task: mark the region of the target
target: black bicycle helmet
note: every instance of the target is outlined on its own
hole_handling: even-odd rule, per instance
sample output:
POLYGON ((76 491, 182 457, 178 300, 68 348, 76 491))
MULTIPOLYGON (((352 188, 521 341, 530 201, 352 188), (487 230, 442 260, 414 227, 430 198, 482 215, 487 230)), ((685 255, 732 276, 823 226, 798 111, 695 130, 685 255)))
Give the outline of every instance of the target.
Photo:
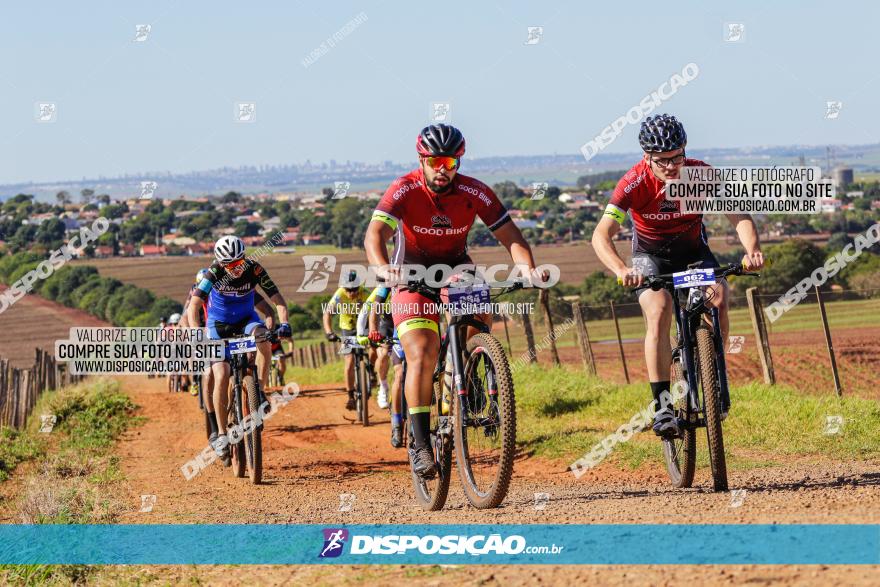
POLYGON ((461 132, 456 128, 452 126, 443 124, 426 126, 420 133, 417 139, 417 151, 420 156, 447 156, 459 158, 465 153, 465 140, 461 132))
POLYGON ((687 136, 683 126, 673 115, 661 114, 656 116, 648 117, 642 122, 639 134, 639 142, 642 149, 647 152, 666 152, 684 148, 687 142, 687 136))
POLYGON ((350 270, 347 276, 346 284, 344 289, 351 290, 355 290, 359 288, 358 280, 358 274, 356 270, 350 270))

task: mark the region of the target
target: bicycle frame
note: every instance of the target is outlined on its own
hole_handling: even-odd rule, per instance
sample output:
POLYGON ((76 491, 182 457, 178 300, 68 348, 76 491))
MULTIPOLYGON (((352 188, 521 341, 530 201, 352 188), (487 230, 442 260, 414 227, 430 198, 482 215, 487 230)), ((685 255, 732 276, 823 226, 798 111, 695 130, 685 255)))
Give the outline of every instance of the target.
MULTIPOLYGON (((453 366, 453 387, 456 395, 459 399, 457 405, 458 409, 464 409, 463 402, 468 393, 464 381, 464 350, 465 335, 467 327, 473 327, 484 333, 489 333, 490 329, 486 324, 471 315, 456 315, 451 318, 446 329, 446 335, 442 340, 436 368, 433 377, 435 381, 445 373, 445 363, 448 350, 451 349, 451 355, 453 366)), ((490 396, 495 388, 494 381, 490 381, 490 396)))
MULTIPOLYGON (((256 370, 255 360, 256 356, 255 352, 240 354, 234 354, 229 360, 231 371, 230 377, 233 383, 233 391, 232 402, 229 408, 237 410, 236 417, 240 423, 244 416, 241 409, 241 399, 242 381, 249 369, 253 369, 255 386, 258 393, 258 404, 261 405, 266 400, 256 370)), ((261 420, 256 429, 262 431, 263 425, 261 420)))
POLYGON ((698 414, 697 422, 686 421, 685 427, 705 427, 704 407, 699 397, 694 350, 696 345, 695 330, 705 314, 710 316, 713 329, 712 336, 716 354, 715 361, 715 368, 721 392, 721 400, 725 410, 729 409, 730 401, 723 344, 720 335, 721 329, 718 309, 714 307, 707 307, 705 293, 695 288, 687 288, 687 303, 683 308, 680 299, 680 291, 668 287, 673 299, 678 345, 672 352, 679 351, 687 377, 689 404, 688 413, 692 410, 698 414), (699 292, 698 296, 693 295, 695 291, 699 292))

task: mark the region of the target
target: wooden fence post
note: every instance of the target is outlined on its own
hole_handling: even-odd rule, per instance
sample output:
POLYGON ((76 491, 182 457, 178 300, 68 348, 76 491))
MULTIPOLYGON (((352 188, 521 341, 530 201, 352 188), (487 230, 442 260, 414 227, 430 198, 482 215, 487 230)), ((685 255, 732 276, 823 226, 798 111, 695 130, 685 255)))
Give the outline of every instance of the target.
POLYGON ((527 341, 527 346, 530 363, 537 363, 537 359, 535 347, 534 336, 528 312, 523 312, 522 316, 524 329, 527 341))
POLYGON ((553 364, 557 366, 560 365, 560 361, 555 340, 556 337, 549 302, 549 291, 545 288, 541 288, 539 291, 539 301, 544 312, 544 316, 548 332, 548 336, 553 364))
POLYGON ((764 319, 764 313, 762 305, 760 301, 760 295, 757 287, 751 287, 746 290, 746 295, 756 341, 756 345, 762 369, 765 384, 772 385, 776 383, 770 346, 764 319))
POLYGON ((513 353, 512 354, 512 349, 507 321, 507 314, 503 312, 501 315, 508 349, 508 355, 512 357, 513 353))
POLYGON ((592 350, 586 325, 583 317, 580 303, 575 302, 572 306, 574 316, 576 324, 576 334, 581 353, 583 363, 585 368, 590 374, 595 376, 597 373, 594 356, 592 350))
POLYGON ((629 384, 630 382, 622 340, 613 300, 610 301, 610 305, 612 316, 615 326, 619 350, 624 372, 626 383, 629 384))
POLYGON ((823 297, 818 286, 815 286, 815 290, 823 326, 831 367, 836 393, 838 397, 842 397, 842 389, 837 366, 830 330, 828 323, 823 297))

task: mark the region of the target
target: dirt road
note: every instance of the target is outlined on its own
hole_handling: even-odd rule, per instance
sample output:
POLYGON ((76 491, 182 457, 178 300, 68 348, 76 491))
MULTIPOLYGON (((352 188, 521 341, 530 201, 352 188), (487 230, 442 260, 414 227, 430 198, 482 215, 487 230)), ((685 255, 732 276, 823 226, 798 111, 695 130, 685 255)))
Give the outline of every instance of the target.
MULTIPOLYGON (((731 472, 731 488, 746 489, 743 505, 731 508, 731 495, 709 492, 708 472, 699 471, 695 490, 669 489, 659 462, 629 473, 604 465, 576 480, 562 463, 529 458, 518 459, 511 491, 502 508, 480 512, 468 506, 454 476, 448 503, 443 511, 427 515, 414 502, 404 451, 393 449, 388 442, 388 417, 376 409, 372 427, 364 428, 346 420, 342 389, 332 386, 307 389, 265 425, 264 485, 254 487, 247 480, 232 478, 231 471, 216 463, 188 482, 179 468, 207 445, 196 399, 184 394, 168 395, 160 381, 123 377, 124 387, 139 405, 147 422, 127 433, 118 446, 132 504, 139 504, 141 494, 157 495, 154 511, 140 514, 135 507, 119 521, 125 523, 307 523, 326 524, 387 523, 880 523, 880 463, 793 462, 784 467, 731 472), (547 492, 551 497, 543 510, 535 508, 535 492, 547 492), (354 495, 351 511, 340 511, 340 494, 354 495)), ((867 583, 879 572, 877 567, 693 567, 588 567, 578 568, 544 567, 537 574, 534 567, 461 567, 446 569, 461 581, 487 584, 568 583, 577 578, 613 583, 649 582, 655 584, 691 579, 718 582, 867 583)), ((401 566, 361 572, 358 567, 326 569, 265 568, 256 573, 264 583, 275 584, 307 578, 313 582, 390 582, 403 577, 434 584, 445 583, 453 576, 409 575, 401 566)), ((235 582, 234 575, 207 568, 185 570, 169 568, 170 576, 195 576, 213 582, 235 582)), ((166 577, 157 568, 151 572, 166 577)))

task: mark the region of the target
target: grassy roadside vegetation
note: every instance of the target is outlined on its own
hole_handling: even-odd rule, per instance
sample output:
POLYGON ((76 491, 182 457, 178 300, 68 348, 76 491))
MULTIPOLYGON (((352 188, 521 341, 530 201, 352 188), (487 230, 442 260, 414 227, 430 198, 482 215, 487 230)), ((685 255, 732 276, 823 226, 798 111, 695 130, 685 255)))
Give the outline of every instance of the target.
MULTIPOLYGON (((843 460, 862 460, 880 457, 880 403, 864 399, 807 396, 790 387, 752 384, 732 389, 732 412, 723 425, 729 465, 736 470, 781 464, 795 457, 827 457, 843 460), (840 434, 825 435, 826 416, 839 415, 845 420, 840 434)), ((647 406, 651 398, 646 384, 616 385, 583 375, 581 369, 563 366, 558 368, 526 366, 515 373, 519 442, 528 453, 562 461, 565 466, 587 453, 599 442, 647 406)), ((648 459, 662 464, 661 444, 653 434, 644 432, 617 446, 602 466, 636 468, 648 459)), ((708 467, 704 434, 698 434, 698 461, 708 467)))
MULTIPOLYGON (((24 430, 17 432, 4 429, 1 433, 4 440, 0 445, 0 458, 4 479, 15 473, 15 466, 27 462, 33 462, 16 501, 1 504, 16 523, 50 524, 113 523, 118 515, 127 506, 115 497, 122 478, 118 458, 110 454, 113 443, 126 429, 140 420, 131 414, 136 406, 120 390, 118 382, 108 379, 98 379, 42 394, 24 430), (55 414, 58 420, 49 434, 39 432, 42 414, 55 414)), ((93 571, 94 567, 63 565, 1 565, 0 576, 4 584, 27 585, 62 584, 82 584, 93 571)))
MULTIPOLYGON (((816 457, 850 460, 880 459, 880 403, 865 399, 808 396, 791 387, 750 384, 732 389, 732 410, 723 427, 730 468, 747 469, 784 463, 792 457, 816 457), (824 431, 827 416, 843 416, 844 426, 839 434, 827 435, 824 431)), ((579 366, 552 367, 528 365, 515 371, 519 444, 527 453, 558 461, 564 467, 589 452, 593 446, 645 408, 651 399, 646 384, 619 385, 585 376, 579 366)), ((662 464, 661 444, 652 433, 640 433, 626 443, 617 445, 609 458, 600 466, 614 466, 625 469, 636 468, 647 460, 662 464)), ((285 378, 305 386, 342 381, 342 362, 334 362, 318 369, 290 368, 285 378)), ((702 466, 708 466, 704 432, 698 435, 698 459, 702 466)))

